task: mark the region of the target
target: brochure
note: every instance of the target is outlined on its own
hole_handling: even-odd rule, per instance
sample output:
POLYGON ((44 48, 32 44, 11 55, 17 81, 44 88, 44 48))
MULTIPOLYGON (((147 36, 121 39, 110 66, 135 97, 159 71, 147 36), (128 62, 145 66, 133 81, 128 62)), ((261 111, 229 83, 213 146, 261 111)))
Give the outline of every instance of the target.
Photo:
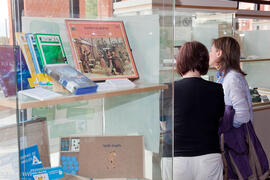
POLYGON ((54 180, 59 179, 63 177, 64 177, 64 172, 62 167, 56 167, 52 168, 44 168, 31 170, 31 175, 32 175, 34 180, 54 180))
POLYGON ((25 95, 31 97, 35 99, 41 100, 41 101, 54 98, 59 97, 63 96, 62 95, 51 90, 46 89, 41 87, 37 87, 35 88, 34 88, 26 90, 19 91, 19 94, 25 95))
POLYGON ((38 145, 35 145, 28 147, 24 149, 20 150, 20 163, 21 175, 21 179, 32 179, 32 177, 30 171, 34 169, 38 169, 43 168, 42 161, 41 163, 40 156, 38 150, 38 145))

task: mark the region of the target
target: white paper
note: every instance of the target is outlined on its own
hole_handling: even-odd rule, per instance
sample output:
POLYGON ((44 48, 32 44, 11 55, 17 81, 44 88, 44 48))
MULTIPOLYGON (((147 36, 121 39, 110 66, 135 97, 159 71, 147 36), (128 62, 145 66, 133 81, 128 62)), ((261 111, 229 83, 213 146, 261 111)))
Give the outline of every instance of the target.
POLYGON ((44 100, 53 98, 63 96, 60 94, 47 89, 45 89, 41 87, 37 87, 37 88, 30 89, 19 91, 19 94, 21 94, 37 99, 42 101, 44 100))
POLYGON ((106 80, 106 83, 111 85, 112 87, 119 88, 132 88, 136 86, 134 83, 127 79, 108 79, 110 80, 106 80))
POLYGON ((144 163, 145 169, 145 176, 144 174, 145 179, 152 180, 152 173, 153 169, 152 164, 153 161, 152 160, 153 153, 150 151, 145 150, 145 163, 144 161, 145 165, 144 163))
POLYGON ((101 82, 103 83, 95 83, 98 85, 97 92, 109 91, 116 90, 116 88, 110 84, 105 82, 101 82))

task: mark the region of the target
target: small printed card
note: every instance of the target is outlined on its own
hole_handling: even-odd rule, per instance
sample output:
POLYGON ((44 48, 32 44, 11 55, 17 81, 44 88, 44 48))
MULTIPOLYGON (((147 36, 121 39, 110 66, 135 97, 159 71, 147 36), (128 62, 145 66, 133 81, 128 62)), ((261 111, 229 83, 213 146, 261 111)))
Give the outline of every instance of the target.
POLYGON ((79 152, 80 148, 80 139, 72 139, 71 150, 73 152, 79 152))
POLYGON ((44 168, 38 169, 31 171, 31 173, 33 177, 34 180, 50 180, 59 179, 63 177, 64 177, 64 172, 62 167, 60 165, 59 167, 49 168, 44 168))

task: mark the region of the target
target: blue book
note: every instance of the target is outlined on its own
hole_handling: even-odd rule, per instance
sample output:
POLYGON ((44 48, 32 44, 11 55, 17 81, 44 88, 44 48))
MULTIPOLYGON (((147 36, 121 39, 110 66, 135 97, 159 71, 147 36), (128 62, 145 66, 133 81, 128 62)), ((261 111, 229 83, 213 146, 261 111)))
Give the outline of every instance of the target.
POLYGON ((40 56, 38 50, 35 38, 33 34, 34 33, 26 33, 26 38, 28 45, 32 58, 36 73, 38 74, 43 72, 43 68, 40 56))
POLYGON ((76 95, 86 94, 91 93, 95 93, 97 89, 97 85, 91 80, 83 74, 78 71, 74 68, 67 64, 51 64, 45 66, 44 71, 52 78, 60 84, 70 92, 76 95))
POLYGON ((26 62, 25 58, 20 48, 20 47, 17 46, 16 49, 16 63, 17 85, 18 90, 21 90, 30 89, 30 87, 29 83, 28 78, 31 78, 31 75, 27 65, 26 62))

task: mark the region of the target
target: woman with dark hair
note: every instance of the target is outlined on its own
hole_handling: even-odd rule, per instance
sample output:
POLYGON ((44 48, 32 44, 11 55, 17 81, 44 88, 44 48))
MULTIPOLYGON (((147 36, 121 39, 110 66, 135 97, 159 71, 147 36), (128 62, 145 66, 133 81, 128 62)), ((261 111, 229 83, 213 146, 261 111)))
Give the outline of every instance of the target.
POLYGON ((266 178, 269 173, 268 168, 269 170, 267 158, 259 141, 256 135, 251 122, 253 118, 252 102, 248 84, 245 78, 245 74, 240 67, 240 47, 237 41, 231 37, 223 37, 213 40, 210 55, 210 60, 209 65, 216 68, 218 70, 217 75, 217 82, 222 83, 224 91, 224 98, 226 106, 224 116, 221 122, 219 132, 221 139, 221 146, 224 153, 224 162, 226 175, 230 179, 250 179, 255 180, 259 179, 261 180, 266 178))
MULTIPOLYGON (((199 42, 194 41, 185 43, 181 48, 176 60, 177 64, 177 72, 184 78, 174 83, 174 140, 173 179, 178 180, 223 180, 223 166, 221 156, 218 133, 219 121, 224 112, 224 96, 222 86, 219 84, 202 79, 200 75, 204 75, 208 72, 209 64, 209 54, 207 48, 199 42)), ((172 172, 163 170, 163 179, 171 179, 169 174, 172 172)), ((163 166, 166 166, 166 162, 170 163, 169 158, 163 158, 163 166)))

